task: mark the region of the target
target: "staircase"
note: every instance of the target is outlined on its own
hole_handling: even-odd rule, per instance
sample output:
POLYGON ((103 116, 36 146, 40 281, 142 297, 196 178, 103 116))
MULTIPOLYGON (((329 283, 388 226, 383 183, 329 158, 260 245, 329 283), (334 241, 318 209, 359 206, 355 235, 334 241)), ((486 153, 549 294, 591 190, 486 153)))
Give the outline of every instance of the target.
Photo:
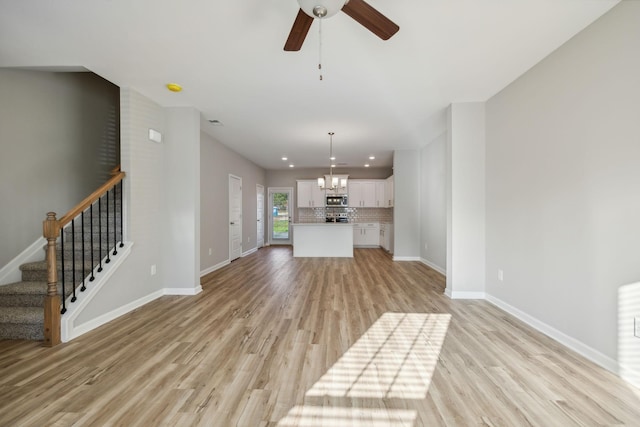
MULTIPOLYGON (((56 244, 56 251, 58 282, 57 290, 63 302, 61 309, 63 313, 83 290, 83 286, 90 287, 92 279, 113 256, 119 248, 115 245, 121 240, 122 220, 120 214, 121 210, 119 197, 110 200, 108 213, 105 207, 106 203, 105 196, 97 198, 88 208, 65 227, 62 233, 63 242, 58 238, 56 244), (64 298, 61 296, 64 288, 64 298), (93 227, 90 219, 93 218, 93 227), (76 285, 74 289, 74 276, 76 285)), ((43 249, 43 261, 24 263, 20 266, 22 281, 6 285, 0 287, 0 339, 23 340, 44 340, 45 306, 48 276, 45 245, 43 249)))

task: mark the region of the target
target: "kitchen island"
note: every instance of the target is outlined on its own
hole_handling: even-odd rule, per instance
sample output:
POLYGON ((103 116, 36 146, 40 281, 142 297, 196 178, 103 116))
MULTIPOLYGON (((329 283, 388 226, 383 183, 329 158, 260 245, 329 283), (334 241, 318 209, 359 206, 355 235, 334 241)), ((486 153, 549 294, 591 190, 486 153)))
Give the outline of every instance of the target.
POLYGON ((295 223, 293 233, 293 253, 294 257, 353 257, 353 224, 347 223, 295 223))

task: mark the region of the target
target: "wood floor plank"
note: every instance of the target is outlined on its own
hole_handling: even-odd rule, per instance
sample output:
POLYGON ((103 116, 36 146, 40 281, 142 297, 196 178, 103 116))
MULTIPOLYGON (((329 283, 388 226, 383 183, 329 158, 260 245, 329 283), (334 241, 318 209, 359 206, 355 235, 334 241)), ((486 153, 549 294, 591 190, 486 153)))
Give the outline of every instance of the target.
POLYGON ((52 349, 24 341, 0 341, 0 426, 218 426, 222 427, 353 426, 407 427, 436 426, 549 426, 640 425, 640 391, 485 301, 451 300, 444 296, 444 277, 420 262, 394 262, 384 250, 355 249, 354 258, 294 259, 290 247, 270 247, 238 260, 202 278, 203 292, 196 296, 165 296, 77 339, 52 349))

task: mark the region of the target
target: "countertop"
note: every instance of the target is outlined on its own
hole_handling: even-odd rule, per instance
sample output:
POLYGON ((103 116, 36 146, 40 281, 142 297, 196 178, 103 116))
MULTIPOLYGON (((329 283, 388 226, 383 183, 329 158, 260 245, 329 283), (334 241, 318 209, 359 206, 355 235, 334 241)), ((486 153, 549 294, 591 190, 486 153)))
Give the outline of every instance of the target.
POLYGON ((328 222, 318 222, 316 223, 293 223, 293 226, 329 226, 333 227, 338 226, 353 226, 354 223, 328 222))

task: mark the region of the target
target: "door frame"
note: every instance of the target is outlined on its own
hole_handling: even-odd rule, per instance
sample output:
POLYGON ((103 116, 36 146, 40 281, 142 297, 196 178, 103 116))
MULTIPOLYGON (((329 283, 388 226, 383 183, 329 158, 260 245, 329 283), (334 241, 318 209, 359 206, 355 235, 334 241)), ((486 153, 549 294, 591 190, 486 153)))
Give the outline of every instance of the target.
POLYGON ((296 206, 294 199, 294 191, 293 187, 268 187, 268 210, 267 215, 269 219, 268 222, 268 241, 270 245, 293 245, 293 229, 292 225, 294 222, 294 211, 296 206), (290 196, 289 201, 289 237, 287 240, 281 239, 273 240, 273 202, 272 193, 281 193, 283 192, 289 192, 290 196))
POLYGON ((260 226, 256 225, 257 229, 256 242, 256 248, 259 249, 265 245, 265 241, 264 237, 266 229, 265 228, 265 193, 265 187, 260 184, 256 184, 256 207, 257 223, 262 223, 262 236, 259 232, 259 227, 260 226), (261 193, 262 195, 262 218, 258 214, 258 206, 259 208, 258 198, 261 193), (258 244, 262 241, 262 245, 258 244))
POLYGON ((234 260, 242 256, 242 242, 243 244, 242 230, 242 177, 237 176, 229 173, 228 178, 228 222, 229 240, 228 244, 229 254, 229 261, 234 260), (232 258, 232 235, 231 212, 232 204, 231 181, 233 179, 239 180, 240 188, 240 256, 236 258, 232 258))

